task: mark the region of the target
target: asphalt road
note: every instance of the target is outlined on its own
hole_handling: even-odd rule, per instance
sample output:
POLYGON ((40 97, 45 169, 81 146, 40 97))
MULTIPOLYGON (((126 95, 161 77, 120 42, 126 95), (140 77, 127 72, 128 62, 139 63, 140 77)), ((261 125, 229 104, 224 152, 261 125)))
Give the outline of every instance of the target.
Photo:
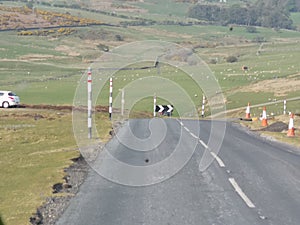
MULTIPOLYGON (((163 128, 154 123, 149 130, 149 120, 132 120, 121 129, 118 136, 111 140, 108 144, 111 154, 120 161, 136 166, 136 169, 157 163, 170 156, 176 146, 183 151, 184 158, 196 144, 196 148, 187 164, 173 176, 157 184, 141 187, 135 187, 114 183, 102 177, 92 169, 86 180, 82 185, 78 194, 72 199, 71 203, 57 224, 66 225, 182 225, 188 224, 193 225, 251 225, 258 224, 295 225, 300 224, 300 159, 299 150, 263 138, 251 133, 235 124, 220 121, 216 123, 221 127, 226 123, 226 130, 223 143, 218 155, 210 153, 216 160, 204 171, 199 171, 199 164, 206 149, 206 145, 209 141, 211 128, 211 121, 205 121, 198 122, 187 120, 181 122, 174 119, 166 119, 163 128), (126 143, 130 138, 130 130, 143 141, 136 140, 126 143), (167 133, 163 139, 158 135, 151 136, 151 132, 167 133), (136 151, 135 147, 139 149, 144 147, 147 151, 136 151)), ((109 164, 110 160, 106 160, 100 157, 95 163, 96 170, 108 168, 113 170, 117 168, 109 164), (97 163, 103 165, 97 167, 97 163)), ((142 170, 146 183, 152 180, 158 181, 152 171, 142 170)), ((131 181, 132 171, 125 170, 119 173, 131 181)), ((213 138, 222 138, 223 134, 222 129, 216 129, 213 138)), ((210 139, 212 146, 215 140, 210 139)), ((160 176, 167 176, 163 172, 160 176)), ((137 176, 137 180, 143 179, 137 176)), ((118 180, 118 176, 114 177, 118 180)), ((125 178, 122 182, 126 182, 125 178)))

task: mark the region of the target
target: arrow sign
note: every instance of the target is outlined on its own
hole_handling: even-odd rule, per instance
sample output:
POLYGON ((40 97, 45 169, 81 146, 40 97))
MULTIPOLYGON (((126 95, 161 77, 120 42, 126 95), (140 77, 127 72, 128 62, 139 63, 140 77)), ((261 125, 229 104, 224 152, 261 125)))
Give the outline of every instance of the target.
POLYGON ((173 112, 173 105, 156 105, 156 107, 155 111, 158 112, 162 113, 163 112, 169 112, 167 113, 173 112))
POLYGON ((167 105, 168 109, 167 111, 168 113, 173 112, 173 106, 171 105, 167 105))
POLYGON ((156 105, 156 110, 154 111, 159 112, 160 112, 160 113, 164 111, 165 109, 163 105, 156 105))

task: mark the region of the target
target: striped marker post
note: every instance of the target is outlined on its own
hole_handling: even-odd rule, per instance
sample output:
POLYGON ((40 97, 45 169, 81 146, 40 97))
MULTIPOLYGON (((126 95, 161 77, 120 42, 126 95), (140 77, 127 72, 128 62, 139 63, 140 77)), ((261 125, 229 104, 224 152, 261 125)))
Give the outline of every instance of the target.
POLYGON ((111 76, 110 81, 109 96, 109 118, 111 121, 112 117, 112 102, 113 98, 112 100, 113 86, 113 79, 111 76))
POLYGON ((286 115, 286 105, 287 101, 285 99, 283 102, 284 104, 284 108, 283 106, 284 110, 283 108, 283 114, 286 115))
POLYGON ((156 117, 156 94, 154 94, 154 99, 153 100, 154 104, 153 117, 156 117))
POLYGON ((246 119, 250 119, 251 118, 250 111, 250 104, 248 101, 248 105, 246 109, 246 113, 245 117, 246 119))
POLYGON ((121 115, 124 116, 124 112, 125 100, 125 92, 124 88, 122 89, 121 90, 121 115))
POLYGON ((89 66, 88 71, 87 85, 88 93, 88 138, 91 139, 92 137, 92 76, 91 69, 89 66))
POLYGON ((203 94, 202 105, 202 110, 201 114, 202 118, 204 117, 205 109, 205 103, 206 99, 204 95, 203 94))

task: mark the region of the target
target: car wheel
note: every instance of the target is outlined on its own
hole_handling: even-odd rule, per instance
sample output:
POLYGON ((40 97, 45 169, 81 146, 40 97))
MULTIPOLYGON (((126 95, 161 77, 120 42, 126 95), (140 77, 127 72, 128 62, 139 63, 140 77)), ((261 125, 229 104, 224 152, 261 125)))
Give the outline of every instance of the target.
POLYGON ((9 106, 10 106, 8 102, 3 102, 2 105, 3 108, 9 108, 9 106))

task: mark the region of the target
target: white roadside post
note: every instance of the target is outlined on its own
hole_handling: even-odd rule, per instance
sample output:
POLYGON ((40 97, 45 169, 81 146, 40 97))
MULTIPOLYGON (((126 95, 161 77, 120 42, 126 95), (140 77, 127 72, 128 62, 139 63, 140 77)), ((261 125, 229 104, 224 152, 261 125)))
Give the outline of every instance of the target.
POLYGON ((110 80, 110 84, 109 93, 110 91, 109 96, 109 118, 111 121, 112 117, 112 99, 113 85, 113 79, 111 76, 110 80))
POLYGON ((92 76, 91 69, 89 66, 88 71, 87 87, 88 91, 88 138, 91 139, 92 137, 92 76))
POLYGON ((283 114, 286 115, 286 105, 287 101, 285 100, 282 102, 284 103, 284 107, 283 114))
POLYGON ((153 113, 153 117, 156 117, 156 94, 154 94, 154 104, 153 113))
POLYGON ((120 92, 121 90, 121 115, 124 116, 124 112, 125 100, 125 93, 124 89, 119 89, 120 92))
POLYGON ((204 117, 205 109, 205 103, 206 99, 204 95, 203 94, 202 105, 202 110, 201 114, 202 118, 204 117))

